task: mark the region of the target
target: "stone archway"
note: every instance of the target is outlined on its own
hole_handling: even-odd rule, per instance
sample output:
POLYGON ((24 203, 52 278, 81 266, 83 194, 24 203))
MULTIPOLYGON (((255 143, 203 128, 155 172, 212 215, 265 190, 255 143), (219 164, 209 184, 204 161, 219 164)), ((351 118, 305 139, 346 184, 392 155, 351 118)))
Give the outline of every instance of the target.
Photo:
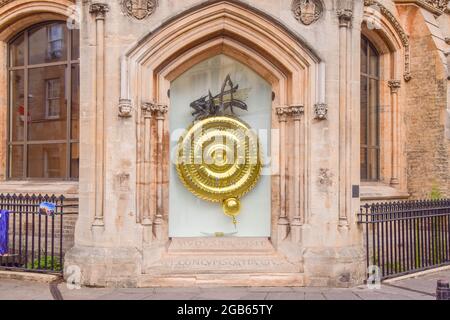
POLYGON ((137 221, 142 225, 143 239, 143 253, 142 272, 149 275, 152 285, 166 281, 182 269, 184 274, 195 273, 197 282, 202 273, 206 282, 210 271, 214 272, 227 271, 220 276, 229 278, 238 273, 236 283, 261 284, 276 280, 281 283, 303 285, 302 270, 301 229, 308 221, 308 170, 309 130, 312 106, 318 102, 323 85, 319 83, 320 59, 301 39, 265 14, 243 4, 232 1, 213 1, 193 8, 172 19, 144 38, 124 56, 122 63, 121 94, 121 105, 134 105, 137 127, 137 221), (170 99, 168 93, 171 81, 194 65, 218 54, 224 54, 247 66, 271 84, 274 95, 272 106, 272 129, 279 129, 279 140, 272 144, 272 153, 278 160, 278 168, 272 168, 271 196, 272 200, 271 217, 272 225, 270 238, 236 242, 232 239, 168 239, 168 166, 169 162, 167 113, 170 113, 170 99), (229 253, 239 249, 242 253, 259 252, 258 256, 249 260, 232 258, 229 253), (197 254, 187 255, 197 250, 206 250, 215 257, 206 260, 197 254), (260 277, 261 272, 271 276, 260 277), (293 152, 287 152, 287 148, 292 148, 293 152), (181 251, 185 256, 176 255, 181 251))

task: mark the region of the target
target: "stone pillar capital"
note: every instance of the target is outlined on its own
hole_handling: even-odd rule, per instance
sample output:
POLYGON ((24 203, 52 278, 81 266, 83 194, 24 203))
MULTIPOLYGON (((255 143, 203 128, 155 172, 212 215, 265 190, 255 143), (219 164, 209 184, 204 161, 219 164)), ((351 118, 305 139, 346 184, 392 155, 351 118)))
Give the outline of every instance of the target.
POLYGON ((162 104, 152 103, 150 107, 152 112, 155 114, 157 120, 164 120, 165 116, 165 115, 168 111, 168 106, 164 104, 162 104))
POLYGON ((92 3, 89 7, 89 13, 95 15, 96 20, 104 20, 107 12, 109 11, 109 7, 108 4, 104 3, 100 3, 94 2, 96 3, 92 3))
POLYGON ((401 81, 399 80, 390 80, 389 82, 388 80, 388 85, 391 90, 391 93, 398 93, 399 88, 400 90, 401 85, 401 81))
POLYGON ((350 9, 339 9, 336 11, 339 21, 339 27, 341 27, 350 28, 353 16, 353 11, 350 9))
POLYGON ((288 115, 291 113, 291 110, 289 106, 281 106, 276 108, 276 112, 279 120, 279 122, 286 122, 287 120, 288 115))
POLYGON ((141 106, 142 114, 144 118, 151 118, 152 116, 152 105, 154 104, 147 102, 143 102, 141 106))
POLYGON ((304 112, 304 107, 300 105, 289 106, 290 112, 290 113, 295 121, 299 121, 301 118, 304 112))

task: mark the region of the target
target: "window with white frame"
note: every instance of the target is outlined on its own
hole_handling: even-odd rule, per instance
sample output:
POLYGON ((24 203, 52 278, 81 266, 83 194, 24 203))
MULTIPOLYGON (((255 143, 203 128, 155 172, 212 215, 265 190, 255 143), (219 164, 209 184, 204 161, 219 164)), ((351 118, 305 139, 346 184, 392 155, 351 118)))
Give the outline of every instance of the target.
POLYGON ((56 119, 60 117, 60 89, 61 83, 59 78, 54 79, 48 79, 45 81, 46 85, 45 84, 46 90, 46 98, 45 119, 56 119))
POLYGON ((64 37, 64 30, 62 25, 60 24, 52 24, 47 27, 48 39, 48 51, 47 49, 49 59, 57 59, 61 58, 63 53, 64 37))

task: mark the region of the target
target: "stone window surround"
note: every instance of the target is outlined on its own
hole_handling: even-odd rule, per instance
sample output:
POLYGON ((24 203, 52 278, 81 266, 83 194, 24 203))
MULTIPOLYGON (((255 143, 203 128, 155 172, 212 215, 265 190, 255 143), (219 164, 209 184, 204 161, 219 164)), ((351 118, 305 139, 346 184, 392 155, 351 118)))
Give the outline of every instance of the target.
MULTIPOLYGON (((8 54, 7 50, 9 41, 20 32, 34 25, 48 21, 67 21, 68 8, 74 4, 70 1, 64 0, 45 0, 37 1, 25 0, 18 2, 13 1, 5 5, 0 8, 0 16, 2 16, 0 23, 0 69, 6 70, 8 61, 7 60, 8 54)), ((37 192, 67 194, 73 194, 78 192, 78 182, 74 181, 51 181, 41 180, 37 181, 27 180, 6 180, 7 176, 7 147, 6 143, 0 143, 0 179, 1 183, 0 192, 32 192, 34 189, 37 192), (39 184, 40 187, 34 188, 39 184)), ((0 123, 7 123, 8 97, 8 93, 7 72, 0 72, 0 123)), ((0 132, 0 141, 7 142, 7 126, 2 126, 0 132)))
POLYGON ((407 187, 407 180, 405 168, 406 161, 402 147, 401 140, 403 129, 402 118, 402 100, 404 96, 406 83, 404 79, 405 55, 405 50, 408 50, 403 45, 401 36, 396 30, 391 21, 382 15, 378 17, 380 24, 377 28, 370 30, 367 26, 366 21, 373 18, 373 12, 369 13, 365 7, 364 21, 361 27, 361 34, 365 36, 375 47, 379 53, 380 71, 380 125, 381 155, 380 159, 381 173, 381 180, 377 182, 361 182, 361 201, 384 200, 402 199, 410 197, 406 191, 407 187))

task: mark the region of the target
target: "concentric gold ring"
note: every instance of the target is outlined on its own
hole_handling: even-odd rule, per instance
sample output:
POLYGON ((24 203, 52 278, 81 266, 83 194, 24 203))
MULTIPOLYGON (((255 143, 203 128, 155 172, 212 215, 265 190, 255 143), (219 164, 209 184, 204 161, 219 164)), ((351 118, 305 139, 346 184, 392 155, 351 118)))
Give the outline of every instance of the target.
MULTIPOLYGON (((201 199, 214 202, 223 202, 229 199, 233 199, 237 201, 254 187, 259 179, 261 171, 261 158, 260 145, 256 135, 245 122, 234 117, 228 116, 217 116, 204 119, 193 124, 179 140, 177 152, 178 157, 176 167, 179 178, 188 190, 201 199)), ((236 204, 237 209, 240 204, 236 204)))

